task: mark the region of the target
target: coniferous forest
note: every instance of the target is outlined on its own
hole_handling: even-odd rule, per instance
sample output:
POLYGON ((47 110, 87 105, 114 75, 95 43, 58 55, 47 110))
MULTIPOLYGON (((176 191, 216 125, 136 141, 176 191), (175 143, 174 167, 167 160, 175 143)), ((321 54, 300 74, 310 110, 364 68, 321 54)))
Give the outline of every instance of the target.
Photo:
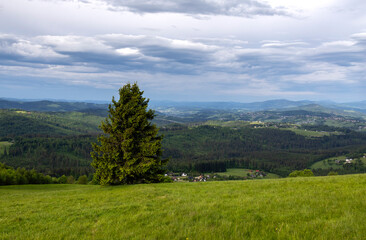
MULTIPOLYGON (((154 121, 160 127, 159 134, 164 136, 162 144, 163 150, 163 158, 170 158, 166 167, 169 172, 222 172, 229 168, 239 168, 256 169, 285 176, 294 170, 309 168, 315 162, 332 157, 354 155, 361 157, 366 153, 366 133, 354 127, 348 127, 342 123, 362 125, 362 120, 343 116, 338 118, 333 115, 307 112, 297 111, 281 115, 276 119, 271 111, 270 120, 258 119, 258 114, 250 113, 257 119, 245 121, 239 119, 242 114, 225 113, 210 115, 211 110, 195 114, 176 117, 157 112, 157 117, 154 121), (338 124, 324 124, 331 117, 339 120, 338 124), (283 120, 286 115, 291 115, 291 119, 283 120), (294 119, 300 120, 304 123, 294 122, 294 119)), ((7 147, 0 149, 0 161, 15 168, 33 169, 53 177, 59 177, 63 175, 71 175, 76 178, 83 175, 93 176, 93 169, 90 164, 92 160, 90 156, 92 142, 97 142, 97 136, 103 134, 97 126, 106 118, 106 109, 85 109, 77 111, 48 112, 17 110, 0 110, 0 143, 8 143, 7 147)), ((336 170, 340 174, 366 172, 362 161, 355 161, 336 170)), ((330 168, 313 169, 315 174, 325 175, 334 170, 330 168)), ((261 112, 260 117, 265 113, 261 112)))

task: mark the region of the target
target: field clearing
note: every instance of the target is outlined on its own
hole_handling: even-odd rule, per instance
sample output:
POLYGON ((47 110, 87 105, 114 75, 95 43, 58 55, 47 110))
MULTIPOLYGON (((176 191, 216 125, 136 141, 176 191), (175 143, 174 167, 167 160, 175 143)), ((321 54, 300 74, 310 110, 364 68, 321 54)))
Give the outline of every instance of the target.
POLYGON ((317 137, 330 136, 332 134, 340 134, 335 132, 333 133, 329 132, 317 131, 311 131, 302 129, 288 128, 283 128, 283 130, 289 130, 294 132, 299 135, 301 135, 307 137, 317 137))
MULTIPOLYGON (((249 174, 253 172, 253 170, 248 169, 236 168, 228 168, 226 172, 217 172, 215 173, 224 176, 233 176, 246 177, 249 172, 249 174), (250 172, 251 170, 252 172, 250 172)), ((263 178, 266 179, 273 179, 278 178, 280 177, 276 174, 271 173, 267 173, 266 172, 267 176, 263 178)))
POLYGON ((229 127, 233 128, 238 127, 246 127, 251 124, 247 121, 238 120, 236 121, 219 121, 209 120, 211 121, 207 121, 205 124, 214 126, 229 127))
POLYGON ((342 175, 344 176, 320 177, 253 181, 239 181, 159 184, 105 187, 89 185, 38 185, 6 186, 0 187, 0 239, 188 239, 365 239, 366 233, 366 175, 342 175))
POLYGON ((4 154, 4 150, 5 148, 7 152, 9 148, 13 143, 5 141, 1 141, 3 142, 0 142, 0 155, 4 154))
POLYGON ((340 156, 328 158, 314 163, 315 164, 312 164, 310 168, 313 169, 319 169, 317 168, 324 169, 332 168, 335 169, 342 169, 343 167, 344 166, 335 163, 334 161, 337 160, 345 160, 347 158, 344 154, 344 156, 340 156), (328 161, 329 160, 333 163, 328 163, 328 161))
MULTIPOLYGON (((343 155, 344 156, 340 156, 328 158, 314 163, 315 164, 312 164, 310 168, 313 169, 327 169, 331 168, 336 169, 343 169, 343 164, 337 164, 336 165, 335 160, 344 160, 348 158, 347 156, 343 155)), ((366 159, 364 158, 360 158, 361 161, 365 164, 366 164, 366 159)))
POLYGON ((342 127, 349 128, 353 128, 358 125, 358 124, 351 122, 340 121, 330 120, 329 119, 325 121, 324 124, 329 126, 342 127))

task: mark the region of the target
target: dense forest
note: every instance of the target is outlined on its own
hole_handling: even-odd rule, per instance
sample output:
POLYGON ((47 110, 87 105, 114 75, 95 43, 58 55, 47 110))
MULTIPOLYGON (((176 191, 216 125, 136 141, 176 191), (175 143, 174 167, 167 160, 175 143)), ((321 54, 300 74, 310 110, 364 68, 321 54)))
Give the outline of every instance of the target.
POLYGON ((333 156, 338 156, 354 152, 364 152, 366 149, 366 134, 344 129, 345 133, 315 138, 311 138, 296 134, 292 131, 272 128, 255 128, 249 127, 237 128, 233 128, 203 125, 198 127, 177 129, 165 129, 161 131, 165 136, 163 144, 164 148, 164 154, 171 157, 168 167, 174 171, 187 171, 196 170, 200 172, 213 172, 222 170, 226 168, 239 167, 254 169, 259 169, 285 176, 292 170, 297 169, 303 169, 308 167, 313 163, 322 159, 333 156))
MULTIPOLYGON (((366 134, 350 131, 344 134, 326 136, 319 138, 308 138, 304 136, 298 135, 291 131, 271 128, 253 128, 249 127, 239 128, 231 128, 205 125, 189 128, 183 124, 179 130, 176 125, 172 128, 165 128, 160 131, 164 136, 163 144, 164 156, 170 158, 167 170, 175 172, 188 172, 192 171, 207 172, 225 171, 226 168, 239 167, 254 169, 259 169, 285 176, 294 169, 303 169, 309 167, 312 163, 328 157, 344 155, 356 151, 360 152, 365 151, 362 146, 366 146, 366 134)), ((1 156, 0 161, 15 167, 25 167, 29 169, 35 169, 43 173, 58 177, 64 174, 78 176, 91 174, 93 170, 90 165, 91 142, 96 141, 96 135, 72 135, 53 137, 42 136, 32 137, 17 137, 7 152, 1 156)))
MULTIPOLYGON (((303 110, 287 111, 280 116, 278 112, 267 112, 247 113, 243 114, 257 120, 257 116, 276 116, 282 120, 255 124, 243 121, 226 121, 225 116, 229 118, 228 112, 220 116, 223 110, 206 110, 201 114, 214 113, 212 120, 197 122, 195 117, 189 120, 189 114, 185 117, 170 116, 159 113, 155 121, 160 127, 160 134, 164 135, 163 146, 163 158, 169 158, 168 171, 175 172, 219 172, 224 171, 228 168, 239 168, 257 169, 278 174, 286 177, 291 171, 304 169, 310 167, 314 162, 331 157, 357 153, 366 153, 366 133, 362 131, 356 131, 352 128, 343 128, 341 124, 329 126, 323 123, 317 124, 306 122, 300 125, 294 125, 283 120, 289 117, 299 119, 306 118, 326 120, 330 118, 339 119, 340 122, 348 121, 360 125, 363 120, 356 120, 328 113, 313 113, 303 110), (324 133, 316 137, 299 134, 295 130, 324 133)), ((97 127, 106 115, 106 111, 102 109, 83 109, 76 112, 32 112, 21 110, 0 110, 0 142, 12 144, 0 152, 0 161, 15 168, 22 167, 35 170, 53 177, 59 177, 63 175, 72 175, 76 177, 84 175, 91 177, 93 170, 90 165, 91 161, 90 152, 92 151, 91 144, 101 132, 97 127)), ((362 163, 355 163, 337 170, 340 174, 360 172, 366 171, 362 163)), ((320 175, 326 175, 331 169, 319 169, 314 172, 320 175)))

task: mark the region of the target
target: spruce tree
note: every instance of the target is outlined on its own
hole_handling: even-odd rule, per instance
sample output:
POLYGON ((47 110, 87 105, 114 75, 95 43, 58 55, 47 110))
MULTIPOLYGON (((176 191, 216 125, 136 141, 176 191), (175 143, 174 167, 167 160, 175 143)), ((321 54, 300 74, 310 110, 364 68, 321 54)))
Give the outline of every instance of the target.
POLYGON ((108 117, 102 123, 100 127, 105 133, 98 137, 98 144, 94 143, 91 155, 93 159, 92 165, 95 169, 95 178, 102 185, 126 184, 159 182, 164 180, 164 172, 163 168, 167 161, 161 159, 162 152, 161 147, 162 136, 158 136, 158 128, 150 122, 155 116, 154 111, 148 108, 149 99, 145 99, 142 95, 144 91, 141 91, 136 83, 132 84, 127 84, 119 90, 119 99, 117 102, 113 96, 112 102, 109 106, 108 117))

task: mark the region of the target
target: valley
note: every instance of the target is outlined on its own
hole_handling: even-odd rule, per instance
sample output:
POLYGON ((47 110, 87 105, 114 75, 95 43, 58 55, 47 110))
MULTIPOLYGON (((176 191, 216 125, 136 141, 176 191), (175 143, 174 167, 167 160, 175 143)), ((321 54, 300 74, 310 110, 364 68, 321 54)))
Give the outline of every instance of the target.
MULTIPOLYGON (((264 104, 254 103, 251 111, 238 104, 206 103, 188 104, 179 103, 158 106, 154 123, 160 127, 160 134, 164 135, 163 146, 163 157, 170 159, 167 168, 168 172, 178 173, 189 172, 193 174, 223 172, 233 168, 241 168, 264 171, 268 174, 275 174, 286 178, 291 171, 312 168, 317 175, 325 175, 334 169, 323 164, 318 171, 315 163, 329 158, 366 152, 366 126, 365 113, 352 111, 318 106, 308 102, 303 103, 286 101, 275 101, 264 104), (265 106, 271 106, 277 109, 265 108, 265 106)), ((101 132, 98 127, 107 115, 106 104, 66 103, 53 103, 41 101, 36 103, 10 104, 0 111, 0 139, 8 152, 0 151, 0 161, 15 168, 22 167, 35 170, 53 176, 72 175, 76 178, 84 174, 91 177, 93 170, 90 165, 91 144, 101 132), (25 107, 11 110, 12 106, 25 107), (64 106, 59 109, 54 106, 64 106)), ((338 167, 337 170, 340 174, 365 172, 365 166, 352 164, 352 167, 338 167)))

